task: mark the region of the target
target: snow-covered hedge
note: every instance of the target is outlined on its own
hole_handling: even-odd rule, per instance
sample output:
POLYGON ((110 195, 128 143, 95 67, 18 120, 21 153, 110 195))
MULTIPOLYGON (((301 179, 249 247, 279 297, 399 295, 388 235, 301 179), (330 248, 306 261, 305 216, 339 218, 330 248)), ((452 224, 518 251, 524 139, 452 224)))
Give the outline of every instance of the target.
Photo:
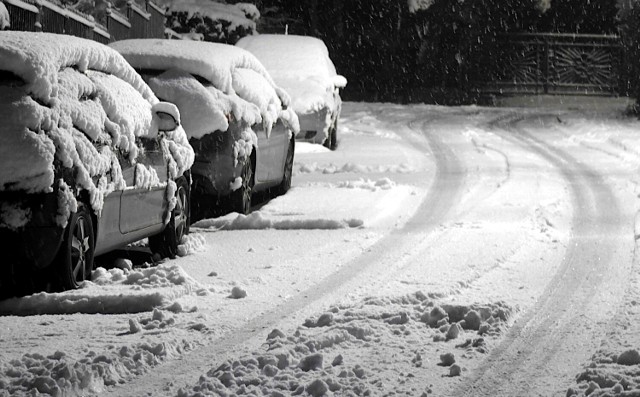
POLYGON ((178 33, 194 39, 215 42, 233 44, 242 37, 256 33, 256 23, 260 16, 258 9, 253 5, 248 3, 228 4, 220 3, 209 0, 167 0, 163 3, 167 8, 167 14, 166 26, 178 33))
MULTIPOLYGON (((88 193, 93 210, 100 213, 106 194, 126 187, 117 153, 123 153, 135 165, 139 150, 135 138, 145 136, 153 138, 159 132, 152 116, 152 106, 159 102, 148 86, 119 53, 99 43, 71 36, 46 33, 14 32, 1 32, 0 37, 0 69, 7 78, 2 87, 0 98, 0 152, 0 191, 20 191, 28 193, 41 193, 50 192, 57 188, 60 199, 60 223, 66 222, 68 212, 74 210, 74 198, 82 189, 88 193)), ((180 126, 177 130, 167 132, 166 149, 172 178, 176 178, 192 166, 194 155, 183 130, 180 126)), ((146 184, 154 182, 148 178, 135 178, 146 184)))

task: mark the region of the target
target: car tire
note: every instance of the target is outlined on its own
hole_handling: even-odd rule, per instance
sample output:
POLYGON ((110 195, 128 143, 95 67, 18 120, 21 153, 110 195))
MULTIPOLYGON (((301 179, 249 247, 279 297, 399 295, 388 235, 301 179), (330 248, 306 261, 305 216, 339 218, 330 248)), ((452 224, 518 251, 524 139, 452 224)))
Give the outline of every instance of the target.
POLYGON ((242 214, 249 214, 251 211, 252 198, 254 182, 252 163, 252 157, 246 157, 243 163, 241 173, 242 183, 241 187, 231 193, 229 197, 229 212, 236 212, 242 214))
POLYGON ((157 254, 164 258, 174 259, 177 254, 179 245, 183 237, 189 233, 190 217, 190 191, 188 181, 183 177, 176 180, 177 189, 175 195, 177 201, 175 206, 171 213, 170 219, 164 230, 159 234, 149 237, 149 247, 153 254, 157 254))
POLYGON ((277 189, 277 195, 282 195, 286 193, 290 189, 292 180, 292 176, 294 160, 295 146, 295 142, 292 138, 289 143, 283 171, 283 178, 281 183, 277 189))
POLYGON ((93 220, 90 212, 87 206, 81 202, 78 202, 78 207, 76 212, 71 214, 70 218, 64 232, 62 244, 60 248, 52 270, 57 279, 54 288, 58 290, 67 290, 76 289, 86 280, 90 278, 93 269, 95 249, 95 238, 93 220))

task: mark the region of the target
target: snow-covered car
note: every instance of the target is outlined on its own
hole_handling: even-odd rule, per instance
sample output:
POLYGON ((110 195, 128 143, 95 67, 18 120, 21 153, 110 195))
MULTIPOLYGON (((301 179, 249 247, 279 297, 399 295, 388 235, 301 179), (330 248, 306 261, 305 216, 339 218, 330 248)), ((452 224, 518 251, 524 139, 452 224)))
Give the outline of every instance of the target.
POLYGON ((194 153, 180 124, 180 113, 175 105, 159 101, 148 86, 119 53, 104 45, 88 40, 65 35, 0 31, 0 183, 0 237, 5 251, 0 270, 0 289, 19 288, 27 283, 39 289, 47 285, 56 290, 76 288, 91 275, 94 257, 123 245, 148 237, 151 250, 164 256, 174 256, 181 238, 188 230, 190 183, 189 169, 194 159, 194 153))
POLYGON ((326 46, 321 40, 313 37, 293 35, 260 34, 242 38, 235 44, 254 54, 266 68, 276 83, 288 92, 291 97, 293 109, 299 117, 300 131, 296 137, 297 140, 323 144, 332 150, 336 148, 338 124, 342 102, 338 91, 346 86, 347 80, 336 72, 336 68, 331 60, 326 46))
POLYGON ((176 104, 180 110, 184 128, 196 155, 193 171, 192 219, 197 220, 219 211, 245 213, 251 212, 251 197, 254 192, 272 190, 281 194, 290 188, 295 146, 295 134, 299 131, 298 118, 288 105, 290 100, 286 92, 278 87, 258 60, 247 51, 230 45, 206 42, 153 39, 132 39, 111 43, 143 77, 158 97, 176 104))

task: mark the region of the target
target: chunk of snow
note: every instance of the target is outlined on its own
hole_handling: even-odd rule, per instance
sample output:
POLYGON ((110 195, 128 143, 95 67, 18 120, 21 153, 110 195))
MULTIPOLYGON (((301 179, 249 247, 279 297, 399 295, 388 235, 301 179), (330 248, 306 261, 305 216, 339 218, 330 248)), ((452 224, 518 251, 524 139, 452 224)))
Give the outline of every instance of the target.
POLYGON ((2 30, 6 29, 10 27, 10 16, 6 7, 4 3, 0 2, 0 30, 2 30))

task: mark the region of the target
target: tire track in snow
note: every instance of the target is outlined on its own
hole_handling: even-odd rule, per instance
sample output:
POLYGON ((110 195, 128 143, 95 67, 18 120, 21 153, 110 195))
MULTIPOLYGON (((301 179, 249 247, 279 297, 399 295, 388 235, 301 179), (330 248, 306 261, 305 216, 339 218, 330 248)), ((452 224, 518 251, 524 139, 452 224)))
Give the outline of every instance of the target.
POLYGON ((412 217, 401 228, 393 230, 361 255, 340 267, 337 271, 279 305, 219 338, 186 354, 181 358, 164 363, 154 368, 149 372, 125 384, 105 391, 102 396, 135 397, 143 395, 164 396, 177 394, 177 388, 194 385, 201 374, 243 351, 255 351, 260 348, 267 335, 273 328, 299 324, 305 317, 313 314, 358 288, 366 288, 374 283, 370 280, 383 280, 392 276, 396 265, 404 253, 424 239, 424 235, 437 230, 455 206, 461 195, 467 172, 451 148, 444 143, 436 134, 412 134, 403 137, 411 146, 426 154, 431 153, 436 161, 436 172, 428 193, 412 217))
POLYGON ((558 170, 568 185, 572 196, 573 212, 572 219, 573 235, 562 263, 535 306, 518 318, 503 340, 466 382, 462 383, 451 395, 456 396, 499 396, 562 395, 585 360, 594 352, 600 337, 605 334, 596 332, 607 319, 607 313, 612 314, 624 290, 625 277, 628 271, 617 257, 624 250, 620 241, 625 229, 617 199, 603 177, 562 150, 552 147, 517 125, 528 117, 513 115, 496 119, 492 124, 493 129, 503 137, 540 156, 558 170))

